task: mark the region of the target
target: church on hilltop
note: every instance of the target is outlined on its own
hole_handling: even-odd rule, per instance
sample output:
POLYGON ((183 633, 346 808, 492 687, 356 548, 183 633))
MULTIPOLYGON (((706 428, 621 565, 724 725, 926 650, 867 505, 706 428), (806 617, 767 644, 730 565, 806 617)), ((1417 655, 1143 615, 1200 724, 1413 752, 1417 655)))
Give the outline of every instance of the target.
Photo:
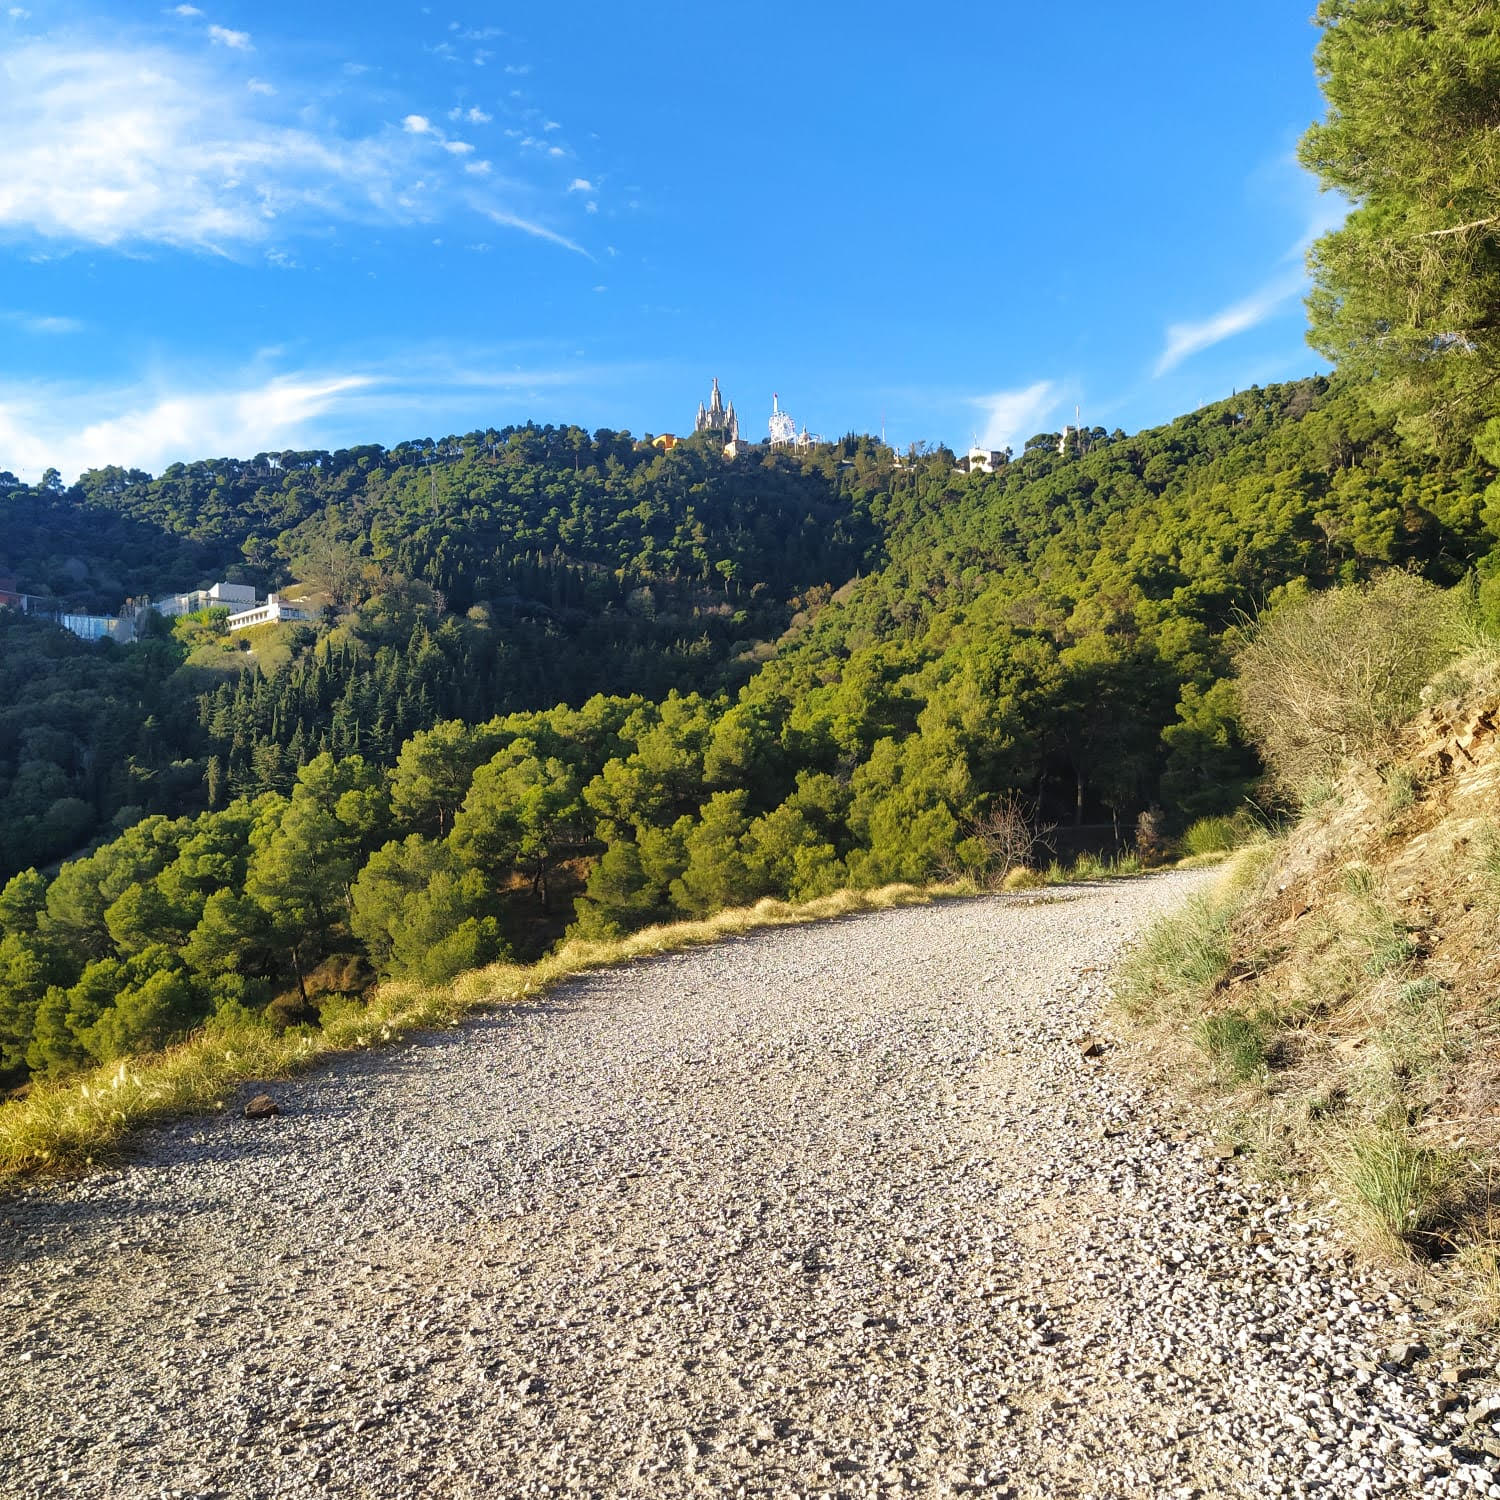
POLYGON ((694 428, 695 434, 707 431, 721 434, 726 444, 738 443, 739 433, 738 422, 732 401, 725 407, 717 379, 714 377, 710 402, 706 407, 700 402, 694 428))

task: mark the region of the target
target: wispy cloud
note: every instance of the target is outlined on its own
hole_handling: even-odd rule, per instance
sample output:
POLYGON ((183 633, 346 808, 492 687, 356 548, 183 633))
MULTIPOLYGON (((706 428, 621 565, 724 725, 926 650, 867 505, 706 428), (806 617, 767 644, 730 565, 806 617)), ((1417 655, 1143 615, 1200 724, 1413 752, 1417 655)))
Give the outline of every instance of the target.
POLYGON ((301 444, 312 421, 374 382, 362 375, 302 376, 278 377, 237 389, 154 392, 139 387, 111 393, 0 391, 0 466, 27 472, 56 466, 68 479, 88 468, 116 464, 158 471, 168 463, 190 457, 244 454, 301 444), (115 412, 100 419, 95 413, 112 406, 115 412))
POLYGON ((362 442, 382 431, 388 442, 410 434, 409 422, 450 422, 460 406, 471 417, 502 399, 511 417, 533 414, 519 409, 588 387, 613 384, 636 373, 632 366, 504 366, 505 350, 475 354, 472 363, 413 350, 395 366, 270 373, 263 367, 193 379, 185 371, 170 381, 139 382, 114 389, 0 385, 0 467, 33 479, 52 466, 70 480, 87 468, 120 465, 158 473, 172 462, 294 448, 337 446, 332 434, 354 428, 362 442))
POLYGON ((245 51, 254 50, 249 33, 231 29, 215 24, 208 27, 208 35, 213 42, 231 49, 245 51))
POLYGON ((569 238, 538 223, 498 210, 486 210, 487 216, 497 224, 518 230, 526 234, 560 246, 593 261, 594 257, 581 245, 569 238))
POLYGON ((970 404, 982 413, 983 426, 978 435, 981 446, 994 450, 1011 447, 1040 430, 1045 418, 1056 409, 1062 398, 1062 390, 1055 381, 1043 380, 1026 387, 970 398, 970 404))
POLYGON ((1305 260, 1313 241, 1343 223, 1350 206, 1340 195, 1322 192, 1315 178, 1301 167, 1292 152, 1266 160, 1251 174, 1250 187, 1255 200, 1266 205, 1266 211, 1302 227, 1275 265, 1278 272, 1251 294, 1202 319, 1173 323, 1166 329, 1164 346, 1152 372, 1158 379, 1198 353, 1256 327, 1275 316, 1302 291, 1306 284, 1305 260))
POLYGON ((65 335, 83 331, 86 325, 75 317, 37 314, 17 311, 0 311, 0 321, 19 328, 28 333, 36 335, 65 335))
POLYGON ((469 143, 449 142, 428 116, 413 113, 396 123, 356 136, 264 92, 269 86, 236 71, 237 60, 132 43, 90 44, 70 35, 0 45, 0 138, 6 142, 0 182, 0 234, 77 245, 124 247, 156 244, 232 255, 339 221, 423 224, 474 212, 575 252, 579 246, 530 208, 546 189, 471 171, 469 143))
POLYGON ((1300 267, 1276 278, 1249 296, 1199 321, 1172 324, 1167 329, 1165 346, 1155 365, 1154 374, 1158 377, 1165 375, 1191 356, 1257 326, 1273 316, 1298 294, 1305 282, 1305 272, 1300 267))

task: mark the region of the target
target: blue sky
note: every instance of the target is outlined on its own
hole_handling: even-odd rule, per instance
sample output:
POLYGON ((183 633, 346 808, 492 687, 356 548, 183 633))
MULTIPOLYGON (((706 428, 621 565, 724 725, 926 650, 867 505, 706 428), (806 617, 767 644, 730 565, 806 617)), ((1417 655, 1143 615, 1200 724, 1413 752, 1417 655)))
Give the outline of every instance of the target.
POLYGON ((656 432, 682 430, 716 374, 751 434, 762 435, 772 395, 816 432, 886 429, 890 441, 1019 442, 1073 418, 1135 430, 1244 386, 1311 372, 1301 300, 1305 244, 1340 215, 1293 162, 1296 137, 1318 112, 1308 0, 1260 0, 1254 7, 1082 0, 1064 11, 999 0, 984 4, 825 3, 798 10, 723 4, 406 5, 225 0, 109 8, 0 0, 0 465, 28 478, 113 461, 158 470, 175 459, 444 434, 532 419, 656 432))

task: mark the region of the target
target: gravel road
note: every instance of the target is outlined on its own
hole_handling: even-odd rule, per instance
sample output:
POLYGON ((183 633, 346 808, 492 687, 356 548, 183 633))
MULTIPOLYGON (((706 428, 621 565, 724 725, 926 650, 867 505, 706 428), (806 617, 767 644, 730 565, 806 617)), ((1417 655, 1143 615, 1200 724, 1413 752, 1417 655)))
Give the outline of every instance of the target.
POLYGON ((1305 1207, 1250 1184, 1130 1074, 1120 1049, 1081 1055, 1122 946, 1203 878, 1182 873, 1031 897, 952 902, 767 933, 574 981, 534 1008, 509 1011, 384 1052, 349 1057, 276 1090, 286 1114, 260 1124, 229 1115, 145 1134, 123 1168, 0 1202, 0 1489, 15 1496, 921 1496, 1500 1495, 1490 1473, 1500 1399, 1495 1369, 1440 1371, 1443 1341, 1405 1291, 1359 1270, 1305 1207))

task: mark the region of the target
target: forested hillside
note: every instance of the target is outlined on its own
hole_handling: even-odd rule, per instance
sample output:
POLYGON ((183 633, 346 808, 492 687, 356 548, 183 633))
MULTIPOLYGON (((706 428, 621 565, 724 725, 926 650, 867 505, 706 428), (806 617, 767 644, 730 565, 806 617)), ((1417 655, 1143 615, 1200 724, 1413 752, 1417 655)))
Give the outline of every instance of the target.
POLYGON ((57 630, 1 612, 0 705, 0 877, 63 857, 112 820, 222 805, 227 796, 288 789, 298 767, 323 749, 389 763, 409 733, 452 715, 476 722, 501 712, 581 701, 602 690, 656 696, 741 682, 798 609, 867 567, 879 544, 868 506, 880 461, 868 441, 800 460, 778 455, 727 466, 715 448, 692 442, 664 454, 623 434, 527 426, 402 447, 271 455, 173 466, 158 478, 116 469, 91 471, 69 490, 53 474, 36 490, 0 478, 0 575, 15 574, 18 589, 66 608, 114 613, 127 597, 168 595, 223 577, 271 590, 297 582, 323 609, 317 630, 286 627, 225 641, 222 619, 164 624, 148 648, 84 647, 57 630))
MULTIPOLYGON (((185 466, 156 479, 92 474, 73 492, 12 491, 0 504, 73 516, 62 558, 46 525, 12 529, 23 587, 103 579, 108 560, 77 539, 128 523, 180 541, 207 568, 239 551, 241 575, 270 586, 293 578, 328 604, 316 625, 276 628, 246 656, 208 618, 181 620, 142 645, 86 647, 50 627, 8 616, 0 754, 11 822, 41 846, 7 845, 12 869, 48 858, 117 812, 129 830, 55 876, 17 874, 0 896, 0 1063, 13 1081, 159 1046, 225 1008, 309 1022, 328 993, 356 994, 377 974, 436 980, 510 951, 525 957, 565 929, 598 936, 757 898, 985 870, 997 856, 985 818, 1016 798, 1044 822, 1113 825, 1126 841, 1143 811, 1169 826, 1237 805, 1259 769, 1236 721, 1225 633, 1278 592, 1408 566, 1449 584, 1482 562, 1496 540, 1485 465, 1412 450, 1354 384, 1313 380, 1246 393, 1134 437, 1097 431, 1063 447, 1045 433, 995 476, 960 474, 945 450, 904 460, 864 439, 826 446, 806 461, 777 456, 727 462, 706 444, 644 452, 623 438, 535 428, 400 449, 185 466)), ((144 556, 129 576, 150 590, 200 581, 155 577, 144 556)))

